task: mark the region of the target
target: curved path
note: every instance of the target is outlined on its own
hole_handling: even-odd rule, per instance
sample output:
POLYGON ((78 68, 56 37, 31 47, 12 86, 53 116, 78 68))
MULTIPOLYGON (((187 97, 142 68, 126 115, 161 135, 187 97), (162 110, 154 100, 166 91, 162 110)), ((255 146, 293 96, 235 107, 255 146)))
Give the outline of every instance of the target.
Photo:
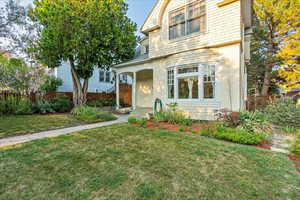
POLYGON ((118 119, 113 121, 103 122, 85 125, 82 125, 74 127, 67 128, 41 132, 30 134, 26 134, 18 136, 10 137, 2 139, 0 139, 0 147, 15 145, 27 142, 34 140, 50 137, 54 137, 79 131, 84 130, 96 128, 106 126, 112 125, 114 124, 127 122, 128 116, 126 115, 115 115, 119 118, 118 119))

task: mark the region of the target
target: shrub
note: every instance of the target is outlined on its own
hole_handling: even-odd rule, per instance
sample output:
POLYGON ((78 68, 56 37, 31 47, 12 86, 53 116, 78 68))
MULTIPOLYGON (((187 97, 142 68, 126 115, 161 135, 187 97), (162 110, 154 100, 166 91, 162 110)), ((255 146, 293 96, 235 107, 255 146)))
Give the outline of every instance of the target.
POLYGON ((32 108, 33 106, 30 100, 25 98, 23 98, 19 100, 15 113, 16 114, 21 114, 19 115, 26 114, 32 114, 33 112, 32 108))
POLYGON ((110 100, 95 100, 89 101, 88 100, 87 105, 91 107, 95 107, 99 108, 107 106, 115 106, 116 104, 116 100, 112 99, 110 100))
POLYGON ((268 130, 268 126, 269 127, 265 117, 264 113, 257 111, 243 111, 239 113, 238 123, 240 128, 248 131, 249 132, 265 132, 268 130))
POLYGON ((186 128, 184 127, 180 127, 178 130, 181 132, 185 132, 186 128))
POLYGON ((138 123, 138 119, 135 117, 132 116, 128 118, 128 123, 133 124, 138 123))
POLYGON ((56 91, 60 85, 61 86, 63 83, 63 81, 59 78, 57 78, 53 76, 48 76, 46 77, 45 78, 44 83, 41 85, 39 90, 42 92, 49 92, 56 91))
POLYGON ((86 106, 80 106, 82 107, 77 107, 72 110, 71 112, 74 117, 87 123, 92 123, 105 121, 109 121, 117 119, 115 116, 108 112, 104 112, 96 108, 94 108, 86 106))
POLYGON ((59 95, 52 99, 52 105, 51 105, 53 110, 59 113, 63 113, 68 112, 72 109, 73 105, 72 101, 65 95, 59 95))
POLYGON ((229 141, 241 144, 257 144, 261 142, 266 139, 266 135, 264 133, 250 132, 246 131, 248 130, 236 129, 223 127, 219 127, 215 130, 210 128, 203 129, 201 132, 202 137, 203 136, 212 137, 229 141))
POLYGON ((140 119, 142 120, 138 120, 138 123, 140 127, 146 128, 147 126, 147 120, 145 119, 140 119))
POLYGON ((295 138, 293 142, 290 144, 289 149, 293 154, 300 156, 300 131, 297 132, 299 133, 297 133, 295 138))
POLYGON ((216 133, 215 136, 216 138, 230 141, 241 144, 258 144, 264 140, 266 139, 266 135, 264 133, 250 132, 246 131, 248 130, 239 129, 235 129, 229 128, 222 127, 218 128, 216 133))
POLYGON ((298 128, 300 127, 300 105, 298 105, 294 104, 292 99, 288 98, 284 98, 276 101, 272 104, 266 107, 264 111, 265 114, 268 121, 276 125, 278 125, 282 127, 287 126, 298 128))
POLYGON ((38 114, 42 114, 55 113, 55 112, 52 107, 52 106, 49 102, 45 101, 41 101, 37 102, 37 103, 33 105, 33 112, 38 114))
POLYGON ((0 101, 0 115, 15 114, 19 115, 26 114, 31 114, 33 113, 32 108, 32 104, 30 100, 26 98, 9 97, 8 99, 0 101))

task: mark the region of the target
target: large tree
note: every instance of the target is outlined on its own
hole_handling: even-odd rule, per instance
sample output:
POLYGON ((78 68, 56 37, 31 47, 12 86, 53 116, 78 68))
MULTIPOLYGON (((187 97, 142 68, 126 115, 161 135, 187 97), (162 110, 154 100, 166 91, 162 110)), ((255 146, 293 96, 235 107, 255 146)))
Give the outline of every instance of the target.
POLYGON ((35 39, 36 31, 39 28, 37 24, 33 23, 30 19, 27 14, 28 7, 23 7, 25 6, 20 5, 19 0, 3 0, 2 4, 0 4, 0 43, 1 49, 5 49, 5 50, 10 52, 19 57, 24 57, 28 58, 26 51, 31 41, 35 39))
POLYGON ((251 58, 249 63, 247 63, 248 79, 248 92, 250 96, 254 94, 259 95, 263 92, 262 91, 265 81, 266 67, 268 62, 272 62, 272 70, 269 75, 270 85, 269 84, 268 95, 276 94, 279 92, 277 83, 280 79, 278 72, 273 66, 280 63, 280 59, 277 58, 275 53, 270 54, 268 53, 270 45, 269 31, 262 22, 258 19, 255 13, 252 17, 252 21, 253 27, 252 26, 251 49, 251 58))
POLYGON ((255 0, 253 5, 255 16, 257 19, 256 28, 258 32, 253 32, 258 34, 258 37, 262 39, 261 41, 257 40, 257 44, 259 48, 258 56, 261 56, 260 60, 263 59, 263 69, 260 69, 261 72, 263 72, 263 80, 261 89, 260 93, 263 97, 268 95, 272 84, 272 79, 274 74, 273 72, 274 68, 280 64, 280 61, 276 55, 279 49, 279 45, 276 39, 276 35, 279 30, 280 17, 282 10, 278 10, 278 8, 282 7, 281 0, 255 0))
POLYGON ((283 0, 287 6, 286 6, 283 11, 284 14, 280 21, 279 27, 280 31, 276 34, 278 35, 277 39, 280 43, 280 49, 278 53, 278 57, 282 59, 282 66, 279 72, 280 75, 284 80, 281 85, 287 90, 289 90, 293 88, 300 87, 300 0, 283 0))
POLYGON ((134 56, 134 50, 136 43, 136 37, 134 33, 136 30, 136 26, 126 15, 128 5, 123 0, 34 0, 35 8, 30 10, 30 15, 33 20, 41 24, 43 28, 40 32, 37 42, 32 45, 33 52, 37 59, 47 66, 52 68, 59 67, 62 61, 68 61, 70 64, 74 90, 73 95, 74 106, 80 106, 86 104, 86 97, 89 79, 92 75, 95 67, 107 69, 113 65, 129 59, 134 56))

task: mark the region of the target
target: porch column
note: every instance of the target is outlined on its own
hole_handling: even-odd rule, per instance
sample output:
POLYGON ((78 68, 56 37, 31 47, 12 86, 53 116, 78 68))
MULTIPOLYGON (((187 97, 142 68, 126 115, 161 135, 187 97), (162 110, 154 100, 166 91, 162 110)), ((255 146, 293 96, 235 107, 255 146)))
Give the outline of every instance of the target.
POLYGON ((132 92, 132 106, 135 111, 136 107, 136 72, 133 72, 133 77, 132 92))
POLYGON ((116 99, 117 109, 121 108, 120 107, 120 102, 119 87, 119 73, 116 73, 116 99))

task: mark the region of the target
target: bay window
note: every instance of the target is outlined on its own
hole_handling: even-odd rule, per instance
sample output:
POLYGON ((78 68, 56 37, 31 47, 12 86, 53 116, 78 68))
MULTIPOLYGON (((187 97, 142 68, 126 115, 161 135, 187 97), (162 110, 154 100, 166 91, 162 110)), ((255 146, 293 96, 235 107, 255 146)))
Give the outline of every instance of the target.
POLYGON ((190 64, 184 65, 174 67, 168 69, 167 75, 168 91, 168 98, 171 99, 188 100, 215 99, 216 87, 215 69, 215 65, 207 64, 190 64))
POLYGON ((182 37, 183 36, 188 35, 199 32, 205 32, 206 28, 206 4, 205 0, 194 0, 193 2, 188 4, 184 7, 180 9, 170 12, 169 17, 169 39, 171 40, 182 37))

